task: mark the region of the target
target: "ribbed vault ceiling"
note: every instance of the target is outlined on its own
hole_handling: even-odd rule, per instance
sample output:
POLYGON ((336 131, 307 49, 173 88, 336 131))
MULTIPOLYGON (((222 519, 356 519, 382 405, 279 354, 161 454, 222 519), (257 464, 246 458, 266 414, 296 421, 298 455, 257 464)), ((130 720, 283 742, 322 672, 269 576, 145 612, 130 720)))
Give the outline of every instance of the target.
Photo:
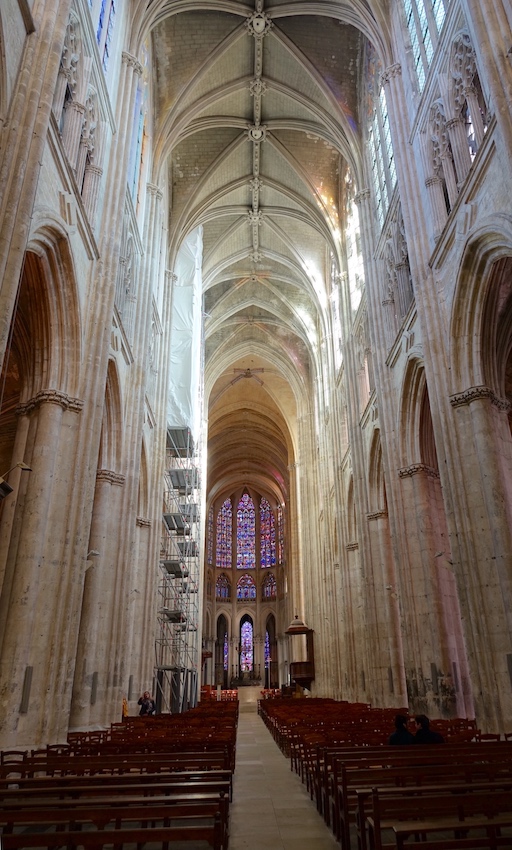
POLYGON ((179 2, 152 3, 145 10, 145 26, 151 29, 156 70, 153 95, 156 120, 157 169, 168 178, 170 211, 169 262, 171 269, 183 238, 194 228, 202 225, 206 371, 206 397, 209 421, 208 489, 215 498, 248 483, 285 501, 288 493, 288 468, 296 456, 297 418, 309 414, 314 382, 318 380, 319 351, 327 331, 326 318, 332 268, 340 272, 339 234, 343 224, 344 182, 348 166, 356 183, 360 172, 360 86, 368 37, 381 50, 385 26, 364 3, 253 2, 179 2))

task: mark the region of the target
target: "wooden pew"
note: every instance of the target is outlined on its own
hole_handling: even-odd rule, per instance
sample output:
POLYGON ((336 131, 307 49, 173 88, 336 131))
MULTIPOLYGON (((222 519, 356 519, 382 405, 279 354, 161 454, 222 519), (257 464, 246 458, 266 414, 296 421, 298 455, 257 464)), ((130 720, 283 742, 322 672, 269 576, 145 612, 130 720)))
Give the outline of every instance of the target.
POLYGON ((126 845, 160 844, 165 848, 170 841, 189 842, 205 842, 215 850, 222 850, 222 835, 218 815, 213 822, 197 825, 179 825, 160 827, 128 828, 84 831, 48 832, 39 833, 27 832, 19 834, 7 834, 1 837, 3 850, 21 850, 25 848, 58 848, 64 845, 68 848, 80 847, 95 850, 106 845, 113 845, 118 850, 126 845))
POLYGON ((209 778, 197 778, 183 775, 178 778, 161 774, 138 777, 132 774, 126 774, 122 776, 80 777, 67 776, 30 779, 21 779, 10 787, 0 788, 0 806, 5 808, 12 800, 54 798, 62 800, 93 797, 129 795, 143 797, 150 797, 155 795, 166 796, 173 794, 212 793, 226 795, 227 799, 231 800, 231 777, 209 778))
POLYGON ((503 829, 512 830, 512 812, 489 819, 485 817, 475 817, 467 820, 462 831, 460 821, 453 819, 421 822, 399 823, 392 826, 397 850, 480 850, 496 850, 500 847, 508 848, 512 847, 512 836, 510 832, 505 835, 501 834, 503 829), (417 840, 408 841, 410 834, 417 836, 417 840), (444 834, 448 831, 452 833, 449 838, 444 834))
MULTIPOLYGON (((75 805, 68 807, 34 807, 26 809, 0 809, 0 824, 3 828, 3 836, 30 828, 30 832, 35 832, 37 827, 55 827, 59 833, 93 828, 97 830, 122 829, 130 825, 136 828, 148 825, 155 826, 212 826, 218 822, 221 848, 227 850, 228 840, 228 801, 219 799, 206 801, 196 801, 184 800, 170 804, 168 800, 159 803, 151 802, 143 805, 132 801, 129 805, 125 803, 90 805, 75 805)), ((62 844, 67 843, 64 834, 62 844)))
POLYGON ((116 773, 121 774, 131 771, 140 773, 147 772, 155 773, 185 770, 215 770, 222 769, 231 770, 230 757, 226 750, 221 749, 216 752, 208 752, 188 751, 167 753, 121 754, 103 754, 99 756, 48 756, 44 759, 29 757, 25 760, 0 766, 0 781, 6 778, 12 780, 16 777, 34 777, 38 775, 93 774, 116 773))
MULTIPOLYGON (((418 786, 437 784, 452 785, 508 779, 512 779, 512 759, 501 762, 479 762, 467 759, 459 763, 442 762, 421 764, 388 765, 384 767, 357 767, 342 765, 341 780, 337 787, 333 817, 335 834, 341 841, 344 850, 350 850, 350 825, 355 822, 357 807, 357 791, 367 788, 390 786, 402 789, 418 786)), ((416 751, 416 757, 419 761, 423 757, 416 751)))
MULTIPOLYGON (((487 792, 491 791, 512 793, 512 777, 508 779, 498 779, 494 782, 437 783, 430 785, 410 786, 397 790, 396 786, 385 786, 381 787, 356 789, 357 806, 356 815, 356 830, 357 842, 359 850, 367 850, 368 846, 367 832, 368 828, 367 820, 373 817, 375 822, 384 818, 387 814, 385 807, 388 799, 397 798, 401 800, 407 797, 417 798, 426 795, 434 795, 472 794, 478 792, 487 792), (377 815, 373 815, 373 806, 374 794, 377 794, 381 805, 377 815)), ((384 828, 392 828, 388 823, 384 828)), ((379 839, 375 839, 377 844, 379 839)))

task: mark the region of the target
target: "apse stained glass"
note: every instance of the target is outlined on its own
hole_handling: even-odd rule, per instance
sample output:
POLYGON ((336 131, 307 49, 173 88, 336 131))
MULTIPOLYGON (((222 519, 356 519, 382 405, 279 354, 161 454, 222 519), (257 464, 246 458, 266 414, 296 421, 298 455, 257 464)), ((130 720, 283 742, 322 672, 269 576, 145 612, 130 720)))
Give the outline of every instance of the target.
POLYGON ((220 509, 217 516, 216 539, 216 563, 217 567, 222 569, 231 568, 232 550, 232 507, 230 499, 226 499, 220 509))
POLYGON ((262 595, 263 599, 275 599, 277 595, 277 588, 276 581, 275 577, 273 573, 269 573, 265 578, 262 585, 262 595))
POLYGON ((213 564, 213 542, 214 516, 213 505, 211 505, 209 509, 208 515, 207 526, 207 562, 209 565, 213 564))
POLYGON ((278 505, 277 511, 278 531, 278 560, 280 564, 284 564, 284 512, 282 506, 278 505))
POLYGON ((240 664, 240 668, 242 672, 251 671, 253 668, 253 628, 251 620, 245 620, 241 626, 240 664))
POLYGON ((262 497, 260 504, 260 563, 262 568, 275 567, 276 561, 276 544, 275 523, 274 514, 268 501, 262 497))
POLYGON ((228 670, 229 652, 229 646, 228 635, 226 631, 224 636, 223 657, 223 664, 224 670, 228 670))
POLYGON ((250 569, 255 568, 255 511, 253 502, 249 495, 245 493, 240 500, 237 510, 237 569, 250 569))
POLYGON ((237 583, 237 599, 239 600, 256 599, 256 584, 253 578, 248 574, 241 576, 237 583))
POLYGON ((227 576, 223 573, 217 578, 216 585, 216 598, 219 600, 231 600, 231 584, 227 576))

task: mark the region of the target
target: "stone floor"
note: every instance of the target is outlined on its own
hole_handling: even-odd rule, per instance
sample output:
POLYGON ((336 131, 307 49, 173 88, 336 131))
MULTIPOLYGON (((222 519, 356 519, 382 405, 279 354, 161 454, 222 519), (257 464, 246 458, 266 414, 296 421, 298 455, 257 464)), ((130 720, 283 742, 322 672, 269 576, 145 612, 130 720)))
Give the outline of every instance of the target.
POLYGON ((230 809, 230 831, 229 850, 333 850, 339 846, 316 809, 299 777, 290 770, 290 763, 282 754, 256 711, 242 710, 239 717, 233 799, 230 809))

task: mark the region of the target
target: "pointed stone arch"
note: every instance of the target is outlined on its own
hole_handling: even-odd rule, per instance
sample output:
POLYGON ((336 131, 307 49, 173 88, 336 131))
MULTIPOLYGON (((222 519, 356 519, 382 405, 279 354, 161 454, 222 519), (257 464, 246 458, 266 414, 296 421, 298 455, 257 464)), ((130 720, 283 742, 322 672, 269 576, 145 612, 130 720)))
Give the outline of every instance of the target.
POLYGON ((122 402, 121 385, 116 362, 112 359, 108 363, 104 408, 98 464, 98 469, 118 470, 120 465, 122 443, 122 402))
POLYGON ((501 391, 499 372, 496 359, 496 342, 493 338, 496 333, 499 316, 503 317, 504 304, 509 303, 504 274, 506 266, 499 266, 500 262, 512 256, 512 216, 500 214, 485 221, 469 234, 464 249, 460 266, 451 316, 450 337, 453 341, 450 362, 453 394, 462 392, 471 387, 486 386, 497 394, 501 391))

